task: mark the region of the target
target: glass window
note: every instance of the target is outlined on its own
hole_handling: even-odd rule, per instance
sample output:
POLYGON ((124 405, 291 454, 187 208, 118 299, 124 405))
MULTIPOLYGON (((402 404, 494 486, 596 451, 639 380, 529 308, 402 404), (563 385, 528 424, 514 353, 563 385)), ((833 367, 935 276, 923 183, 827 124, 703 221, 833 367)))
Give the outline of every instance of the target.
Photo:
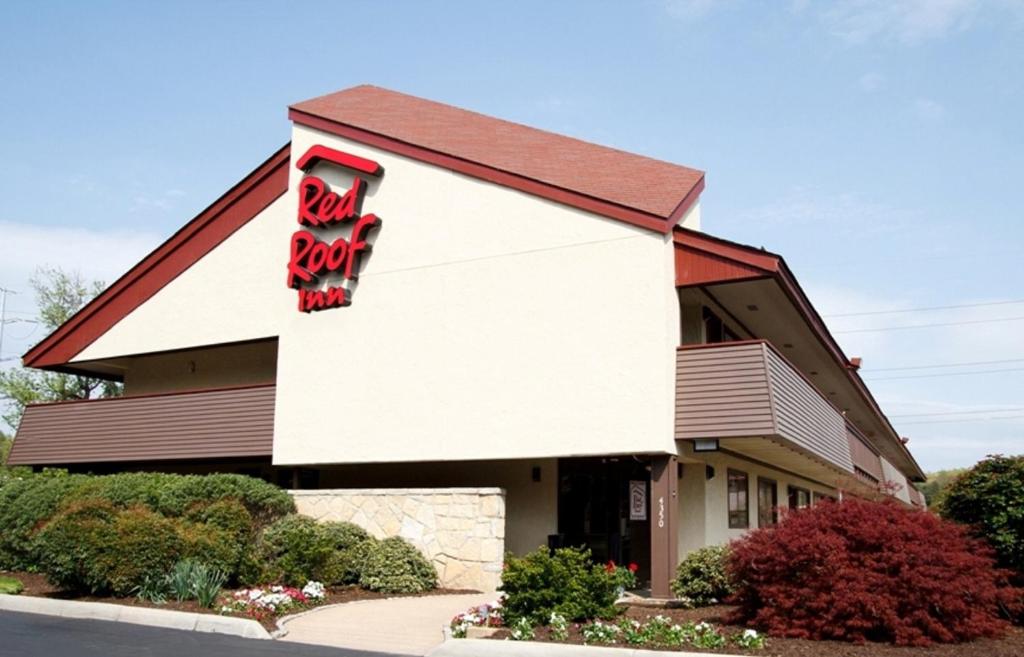
POLYGON ((794 486, 788 486, 788 504, 790 509, 801 509, 809 507, 811 504, 811 499, 810 492, 806 489, 794 486))
POLYGON ((818 503, 825 500, 831 500, 835 501, 836 498, 830 495, 829 495, 815 491, 813 494, 813 500, 814 504, 818 503))
POLYGON ((764 527, 771 526, 776 524, 778 520, 778 514, 777 485, 775 481, 758 477, 758 527, 764 527))
POLYGON ((748 474, 731 469, 727 470, 728 478, 728 528, 735 528, 744 529, 749 527, 748 494, 748 474))

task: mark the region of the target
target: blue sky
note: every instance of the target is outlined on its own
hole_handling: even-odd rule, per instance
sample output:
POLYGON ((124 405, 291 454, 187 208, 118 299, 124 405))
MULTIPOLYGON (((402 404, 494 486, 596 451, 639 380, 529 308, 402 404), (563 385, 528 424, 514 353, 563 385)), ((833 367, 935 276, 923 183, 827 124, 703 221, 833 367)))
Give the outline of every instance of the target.
MULTIPOLYGON (((110 282, 288 139, 287 104, 367 82, 706 170, 703 218, 707 232, 781 252, 824 315, 1024 300, 1020 181, 1024 168, 1024 1, 918 0, 759 3, 682 0, 663 2, 434 2, 3 3, 0 16, 0 285, 22 293, 9 299, 10 318, 32 318, 27 278, 38 264, 58 264, 110 282)), ((826 318, 849 355, 866 359, 862 373, 926 469, 967 465, 989 453, 1024 452, 1024 302, 954 309, 826 318), (881 369, 990 361, 1002 363, 907 370, 881 369), (876 331, 880 328, 935 323, 953 326, 876 331)), ((8 323, 1 358, 19 354, 43 335, 28 322, 8 323)))

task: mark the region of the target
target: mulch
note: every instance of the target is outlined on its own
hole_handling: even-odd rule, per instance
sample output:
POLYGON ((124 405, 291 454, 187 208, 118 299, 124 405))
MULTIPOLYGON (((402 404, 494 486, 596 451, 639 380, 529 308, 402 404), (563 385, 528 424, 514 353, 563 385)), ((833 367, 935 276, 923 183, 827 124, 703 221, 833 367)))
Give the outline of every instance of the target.
MULTIPOLYGON (((1013 627, 1005 637, 998 639, 986 639, 960 644, 937 644, 927 647, 898 647, 890 644, 870 643, 860 645, 835 641, 820 641, 767 637, 765 648, 758 650, 747 650, 731 645, 718 649, 697 649, 689 647, 675 649, 697 652, 759 655, 765 657, 1024 657, 1024 628, 1013 627)), ((627 607, 624 616, 643 621, 660 614, 678 623, 706 621, 712 623, 728 636, 740 633, 746 628, 740 626, 728 625, 723 620, 731 608, 722 605, 697 609, 655 609, 648 607, 627 607)), ((578 626, 570 626, 570 636, 566 643, 583 644, 583 638, 578 626)), ((551 641, 549 629, 543 628, 537 631, 536 641, 551 641)), ((509 630, 501 630, 490 638, 497 639, 509 638, 509 630)), ((673 650, 658 646, 658 650, 673 650)))
MULTIPOLYGON (((62 590, 50 584, 42 574, 22 572, 0 572, 0 574, 18 579, 23 583, 24 591, 19 595, 81 601, 109 603, 135 607, 148 607, 169 610, 249 618, 244 613, 233 613, 219 614, 219 604, 212 608, 203 607, 196 601, 181 601, 169 600, 162 604, 158 604, 132 597, 125 598, 119 597, 82 595, 62 590)), ((335 586, 326 588, 326 596, 322 604, 302 609, 292 609, 282 615, 256 619, 269 631, 277 630, 276 619, 307 610, 335 604, 392 597, 415 597, 452 594, 476 593, 477 591, 467 590, 437 589, 415 594, 390 594, 371 591, 355 586, 335 586)), ((224 589, 223 595, 231 594, 234 590, 224 589)))

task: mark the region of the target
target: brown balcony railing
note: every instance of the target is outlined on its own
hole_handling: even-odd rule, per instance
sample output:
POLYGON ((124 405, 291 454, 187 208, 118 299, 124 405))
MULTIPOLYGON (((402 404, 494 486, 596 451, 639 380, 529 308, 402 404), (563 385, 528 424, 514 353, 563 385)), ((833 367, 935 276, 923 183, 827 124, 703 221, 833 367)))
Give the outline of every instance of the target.
POLYGON ((27 406, 8 459, 9 465, 55 465, 86 463, 270 456, 272 449, 275 385, 263 385, 42 404, 27 406))
POLYGON ((676 439, 769 438, 815 456, 847 473, 854 473, 854 466, 846 419, 805 377, 766 341, 755 340, 680 347, 677 355, 676 439))

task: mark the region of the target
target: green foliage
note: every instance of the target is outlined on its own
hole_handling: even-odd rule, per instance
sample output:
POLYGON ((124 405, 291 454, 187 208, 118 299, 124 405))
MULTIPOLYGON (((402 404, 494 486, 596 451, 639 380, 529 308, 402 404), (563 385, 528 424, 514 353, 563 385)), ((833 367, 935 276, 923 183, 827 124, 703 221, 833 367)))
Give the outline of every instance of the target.
MULTIPOLYGON (((29 403, 93 398, 120 395, 121 384, 97 378, 19 368, 13 368, 0 373, 0 398, 9 401, 7 410, 1 418, 12 430, 17 427, 24 408, 29 403)), ((87 283, 77 272, 65 272, 57 268, 39 268, 35 273, 31 281, 42 326, 47 334, 55 330, 104 288, 104 284, 100 282, 87 283)))
POLYGON ((191 558, 187 558, 177 562, 163 580, 165 588, 178 602, 195 598, 203 607, 211 608, 227 579, 227 574, 221 569, 191 558))
POLYGON ((327 584, 358 583, 369 554, 372 540, 365 530, 351 523, 337 522, 319 523, 308 517, 289 514, 266 528, 260 539, 259 558, 264 564, 263 568, 253 567, 253 573, 247 581, 254 584, 263 581, 277 581, 296 586, 301 586, 311 579, 327 584))
POLYGON ((81 483, 81 476, 66 476, 42 474, 7 480, 0 489, 0 535, 0 569, 37 571, 37 561, 32 553, 32 536, 38 526, 55 514, 60 504, 74 487, 81 483))
POLYGON ((73 504, 59 514, 38 533, 34 542, 41 568, 51 583, 70 590, 127 595, 150 578, 161 575, 171 567, 180 553, 181 543, 172 521, 142 507, 120 510, 104 500, 89 500, 73 504))
POLYGON ((0 594, 16 595, 20 593, 25 589, 21 581, 15 578, 3 576, 0 576, 0 594))
POLYGON ((96 556, 92 566, 99 581, 106 581, 102 589, 111 591, 115 595, 129 595, 133 589, 144 581, 146 577, 167 572, 182 554, 182 542, 177 529, 177 523, 143 507, 122 510, 116 515, 112 524, 114 543, 106 545, 96 556))
POLYGON ((321 529, 328 538, 336 550, 348 550, 371 538, 366 530, 352 523, 346 522, 331 522, 325 522, 320 524, 321 529))
POLYGON ((334 557, 335 550, 331 538, 315 520, 301 515, 288 515, 275 522, 264 530, 261 540, 261 555, 269 564, 272 579, 294 586, 301 586, 310 579, 328 583, 337 583, 341 578, 341 573, 335 572, 333 567, 336 563, 334 557))
POLYGON ((106 500, 116 508, 144 507, 167 517, 185 516, 203 526, 207 524, 230 535, 232 544, 238 547, 234 557, 225 557, 222 566, 239 561, 238 552, 250 545, 258 526, 294 511, 294 502, 285 491, 259 479, 232 474, 186 475, 155 473, 128 473, 100 476, 48 473, 11 479, 0 485, 0 543, 0 568, 34 570, 39 566, 31 552, 32 537, 36 529, 52 517, 63 506, 89 500, 106 500))
POLYGON ((996 455, 983 460, 951 482, 947 488, 939 508, 942 516, 960 523, 970 525, 977 537, 988 541, 996 552, 999 565, 1024 573, 1024 456, 1008 456, 996 455))
POLYGON ((966 467, 957 469, 942 470, 930 473, 927 473, 927 481, 923 483, 915 484, 916 488, 924 495, 926 502, 929 507, 934 507, 940 505, 946 488, 960 475, 967 471, 966 467))
POLYGON ((168 582, 170 575, 165 576, 150 574, 143 578, 143 581, 132 590, 131 594, 137 598, 157 604, 162 604, 166 603, 169 590, 168 582))
POLYGON ((573 548, 560 548, 553 553, 543 547, 522 557, 507 556, 500 589, 504 592, 503 615, 508 624, 523 618, 534 624, 546 623, 552 613, 557 613, 572 621, 584 621, 596 618, 613 618, 617 613, 614 603, 617 597, 615 577, 603 567, 592 563, 589 550, 573 548))
POLYGON ((721 602, 732 592, 726 569, 729 553, 727 546, 708 546, 694 551, 687 555, 677 567, 676 576, 671 585, 673 593, 678 597, 688 601, 695 606, 705 606, 721 602))
POLYGON ((189 558, 178 561, 166 576, 165 580, 170 594, 173 598, 179 602, 187 600, 192 597, 192 593, 194 574, 196 567, 200 565, 198 561, 189 558))
POLYGON ((415 547, 400 537, 390 537, 380 541, 371 542, 360 573, 360 584, 369 590, 390 593, 414 593, 434 589, 437 585, 437 575, 435 569, 415 547))

